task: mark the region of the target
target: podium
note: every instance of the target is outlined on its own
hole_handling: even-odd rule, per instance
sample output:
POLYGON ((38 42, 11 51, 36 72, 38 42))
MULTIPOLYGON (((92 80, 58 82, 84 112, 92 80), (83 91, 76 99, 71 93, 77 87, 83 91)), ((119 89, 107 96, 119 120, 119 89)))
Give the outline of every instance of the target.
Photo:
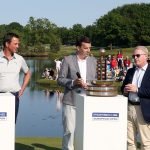
POLYGON ((75 150, 126 150, 127 148, 127 98, 120 95, 113 97, 99 97, 87 96, 83 94, 77 94, 76 97, 76 120, 75 141, 75 150))
POLYGON ((15 98, 12 94, 8 93, 0 93, 0 149, 3 150, 14 150, 15 146, 15 98))

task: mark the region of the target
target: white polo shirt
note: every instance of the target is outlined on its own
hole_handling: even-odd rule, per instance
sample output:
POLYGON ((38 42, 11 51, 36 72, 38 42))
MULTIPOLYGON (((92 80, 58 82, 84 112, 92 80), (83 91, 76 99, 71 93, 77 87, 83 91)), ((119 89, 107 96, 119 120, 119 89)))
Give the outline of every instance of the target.
POLYGON ((4 55, 3 51, 1 51, 0 54, 0 92, 15 92, 19 91, 21 87, 19 83, 19 74, 21 70, 25 73, 27 73, 29 69, 23 57, 15 53, 12 59, 10 60, 7 59, 4 55))

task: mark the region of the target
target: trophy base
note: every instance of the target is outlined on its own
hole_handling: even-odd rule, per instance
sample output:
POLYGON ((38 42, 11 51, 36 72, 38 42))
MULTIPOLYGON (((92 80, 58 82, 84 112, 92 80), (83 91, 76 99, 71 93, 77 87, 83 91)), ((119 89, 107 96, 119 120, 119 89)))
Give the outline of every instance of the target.
POLYGON ((89 96, 93 96, 106 97, 110 97, 117 96, 118 94, 117 87, 113 85, 114 81, 112 80, 98 80, 90 82, 93 84, 91 85, 89 85, 87 91, 86 89, 86 94, 89 96))

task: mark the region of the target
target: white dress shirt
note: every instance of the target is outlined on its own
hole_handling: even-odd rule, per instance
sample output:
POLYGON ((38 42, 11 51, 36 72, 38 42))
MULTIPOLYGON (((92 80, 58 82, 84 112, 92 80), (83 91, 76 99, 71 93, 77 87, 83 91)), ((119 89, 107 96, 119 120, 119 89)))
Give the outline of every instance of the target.
MULTIPOLYGON (((145 72, 147 68, 148 64, 147 63, 144 67, 140 68, 136 68, 136 70, 133 77, 132 84, 136 85, 138 88, 141 86, 141 83, 145 72)), ((140 100, 137 94, 137 92, 130 92, 129 95, 129 100, 135 102, 139 102, 140 100)))
POLYGON ((78 58, 78 63, 81 76, 81 77, 84 81, 86 84, 86 70, 87 72, 86 67, 86 59, 82 60, 78 58))

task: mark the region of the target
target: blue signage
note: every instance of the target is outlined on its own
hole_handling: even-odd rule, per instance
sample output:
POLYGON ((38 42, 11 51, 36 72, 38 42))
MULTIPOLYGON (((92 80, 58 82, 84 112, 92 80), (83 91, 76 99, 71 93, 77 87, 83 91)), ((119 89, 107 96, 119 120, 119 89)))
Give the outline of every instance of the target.
POLYGON ((6 120, 7 116, 7 112, 0 112, 0 120, 6 120))
POLYGON ((114 121, 119 119, 119 113, 115 113, 109 112, 110 113, 106 112, 93 112, 92 114, 92 118, 95 120, 114 120, 114 121))

